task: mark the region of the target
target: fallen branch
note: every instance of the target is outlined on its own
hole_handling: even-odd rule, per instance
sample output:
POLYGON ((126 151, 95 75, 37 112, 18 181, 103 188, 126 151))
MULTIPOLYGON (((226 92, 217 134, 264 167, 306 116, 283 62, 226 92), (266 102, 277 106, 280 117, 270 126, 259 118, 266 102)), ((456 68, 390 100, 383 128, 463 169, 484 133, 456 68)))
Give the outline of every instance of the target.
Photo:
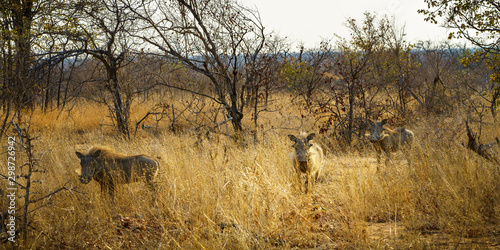
POLYGON ((484 158, 490 161, 494 162, 498 164, 500 163, 491 153, 492 147, 496 145, 500 145, 500 141, 497 136, 496 141, 496 142, 488 144, 480 144, 476 138, 477 134, 472 131, 468 124, 468 121, 465 122, 466 125, 468 140, 467 148, 473 151, 484 158))

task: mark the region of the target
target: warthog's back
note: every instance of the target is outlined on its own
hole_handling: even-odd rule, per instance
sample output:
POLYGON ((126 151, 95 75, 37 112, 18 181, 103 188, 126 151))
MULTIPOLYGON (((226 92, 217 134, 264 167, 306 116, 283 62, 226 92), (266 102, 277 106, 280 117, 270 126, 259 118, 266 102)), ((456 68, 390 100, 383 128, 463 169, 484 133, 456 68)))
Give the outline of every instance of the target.
POLYGON ((394 130, 400 134, 400 145, 404 145, 406 144, 411 145, 413 142, 414 135, 413 132, 403 127, 401 127, 394 130))
POLYGON ((149 181, 156 176, 159 170, 159 165, 158 161, 150 157, 142 155, 138 155, 136 156, 129 156, 111 159, 104 159, 103 163, 104 167, 108 170, 111 177, 116 178, 118 177, 117 181, 127 182, 133 182, 138 180, 139 178, 144 177, 149 181))
POLYGON ((413 140, 413 133, 410 131, 404 128, 398 128, 394 130, 392 131, 394 132, 389 132, 379 141, 373 142, 375 147, 379 147, 384 151, 388 152, 390 151, 394 152, 400 149, 402 146, 411 144, 413 140))
POLYGON ((150 177, 154 177, 158 174, 159 168, 159 162, 156 160, 150 157, 142 155, 138 156, 137 155, 137 160, 140 164, 142 166, 143 171, 145 171, 144 174, 147 174, 152 176, 150 177))

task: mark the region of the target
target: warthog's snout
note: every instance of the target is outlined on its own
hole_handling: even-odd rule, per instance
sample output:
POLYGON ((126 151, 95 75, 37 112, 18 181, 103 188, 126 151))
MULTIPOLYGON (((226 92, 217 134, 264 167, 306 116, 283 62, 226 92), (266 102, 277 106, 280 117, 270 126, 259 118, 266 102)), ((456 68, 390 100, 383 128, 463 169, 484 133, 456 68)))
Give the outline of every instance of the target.
POLYGON ((307 163, 307 159, 308 157, 307 152, 303 149, 305 148, 298 148, 300 149, 296 149, 296 153, 297 161, 300 163, 307 163))
POLYGON ((378 137, 371 134, 369 136, 369 140, 372 142, 376 142, 380 140, 381 139, 377 138, 378 137))
POLYGON ((91 178, 87 177, 79 176, 80 182, 84 184, 88 184, 91 180, 91 178))
POLYGON ((378 142, 384 139, 387 135, 385 134, 370 134, 369 136, 369 140, 373 143, 378 142))

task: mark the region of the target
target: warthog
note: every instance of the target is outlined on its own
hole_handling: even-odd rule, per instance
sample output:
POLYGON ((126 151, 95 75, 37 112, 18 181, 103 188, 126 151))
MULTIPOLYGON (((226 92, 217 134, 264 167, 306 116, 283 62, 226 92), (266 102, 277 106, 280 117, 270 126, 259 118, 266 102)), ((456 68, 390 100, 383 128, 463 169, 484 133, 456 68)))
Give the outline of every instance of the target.
MULTIPOLYGON (((380 165, 382 150, 386 155, 386 165, 390 160, 391 156, 391 152, 395 152, 405 146, 410 146, 413 140, 414 134, 409 130, 403 127, 400 127, 393 130, 383 126, 387 123, 387 119, 383 119, 385 120, 375 122, 371 121, 371 126, 370 130, 371 133, 367 135, 369 139, 373 144, 375 148, 377 155, 377 161, 380 165)), ((378 171, 378 165, 377 168, 378 171)))
POLYGON ((87 185, 93 178, 100 184, 102 193, 107 190, 113 200, 114 198, 114 194, 115 184, 119 184, 135 182, 144 177, 150 189, 154 192, 156 191, 156 187, 153 181, 159 170, 159 162, 156 160, 147 156, 141 155, 129 156, 117 153, 110 148, 99 146, 95 146, 89 150, 87 154, 83 154, 77 151, 75 152, 80 161, 81 169, 80 182, 87 185))
POLYGON ((301 173, 306 173, 307 177, 305 184, 305 193, 307 194, 312 181, 311 176, 315 181, 319 177, 323 164, 324 156, 322 148, 316 143, 311 143, 315 135, 314 132, 308 135, 305 133, 300 133, 299 137, 292 135, 288 135, 289 139, 294 142, 293 146, 295 151, 292 156, 293 165, 296 171, 298 178, 301 192, 302 189, 301 173))

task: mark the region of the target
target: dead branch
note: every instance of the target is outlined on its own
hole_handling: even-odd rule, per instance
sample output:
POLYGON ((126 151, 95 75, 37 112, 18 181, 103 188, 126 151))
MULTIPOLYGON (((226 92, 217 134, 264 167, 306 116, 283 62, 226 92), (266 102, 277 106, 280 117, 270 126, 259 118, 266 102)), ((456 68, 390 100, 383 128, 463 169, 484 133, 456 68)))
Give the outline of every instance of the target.
POLYGON ((467 148, 473 151, 484 158, 490 161, 494 162, 498 164, 500 163, 491 153, 492 147, 496 145, 500 145, 500 142, 498 138, 496 138, 496 142, 488 144, 480 144, 478 139, 476 139, 477 135, 477 134, 473 132, 468 123, 468 121, 465 122, 467 131, 468 141, 467 148))

